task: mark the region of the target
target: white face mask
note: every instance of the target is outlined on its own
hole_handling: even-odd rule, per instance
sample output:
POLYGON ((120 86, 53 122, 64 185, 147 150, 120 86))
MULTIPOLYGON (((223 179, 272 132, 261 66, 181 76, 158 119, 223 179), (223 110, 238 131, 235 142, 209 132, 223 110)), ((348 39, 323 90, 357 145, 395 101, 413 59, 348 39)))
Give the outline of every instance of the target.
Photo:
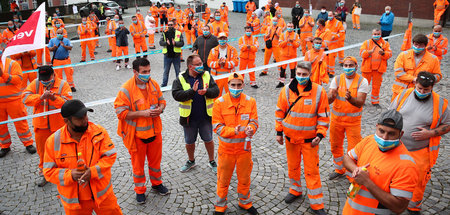
POLYGON ((391 12, 388 10, 385 11, 387 15, 388 14, 391 12))
POLYGON ((324 9, 322 9, 321 12, 324 13, 327 11, 324 9))

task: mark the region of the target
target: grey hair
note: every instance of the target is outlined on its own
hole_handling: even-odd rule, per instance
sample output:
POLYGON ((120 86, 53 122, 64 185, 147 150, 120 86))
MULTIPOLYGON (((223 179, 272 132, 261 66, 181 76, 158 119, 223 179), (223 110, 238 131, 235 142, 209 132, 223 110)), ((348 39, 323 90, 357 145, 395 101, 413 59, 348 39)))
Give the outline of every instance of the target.
POLYGON ((311 71, 311 63, 307 61, 300 61, 299 63, 298 61, 297 68, 299 68, 304 69, 309 71, 310 73, 311 71))
POLYGON ((386 5, 385 10, 387 9, 391 10, 391 7, 389 6, 387 6, 386 5))

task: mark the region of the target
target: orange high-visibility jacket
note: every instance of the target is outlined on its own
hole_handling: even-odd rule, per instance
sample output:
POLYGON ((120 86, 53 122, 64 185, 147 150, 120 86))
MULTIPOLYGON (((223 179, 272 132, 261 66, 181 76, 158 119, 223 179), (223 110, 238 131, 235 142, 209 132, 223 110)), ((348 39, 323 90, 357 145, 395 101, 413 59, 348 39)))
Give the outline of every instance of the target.
POLYGON ((283 87, 279 94, 277 106, 275 113, 276 120, 275 123, 275 129, 278 133, 282 132, 289 138, 291 143, 304 143, 306 139, 311 139, 317 136, 325 137, 329 126, 330 117, 329 116, 329 107, 327 95, 323 87, 315 83, 309 82, 306 87, 299 85, 296 79, 293 79, 290 84, 283 87), (286 113, 289 108, 292 104, 299 96, 303 96, 298 101, 291 109, 289 113, 286 113), (292 89, 296 91, 295 93, 292 89))
POLYGON ((284 19, 285 18, 278 18, 278 21, 277 26, 282 29, 286 28, 287 25, 284 19))
POLYGON ((437 38, 434 37, 433 34, 430 34, 426 37, 428 37, 428 47, 435 45, 436 46, 436 50, 433 49, 429 50, 428 51, 438 57, 439 60, 442 60, 442 56, 446 54, 448 50, 448 39, 442 35, 441 35, 437 38))
POLYGON ((66 124, 64 126, 49 137, 46 142, 43 169, 44 175, 47 181, 57 185, 58 192, 64 208, 75 209, 81 209, 79 198, 79 185, 77 181, 74 181, 71 175, 72 170, 77 168, 77 163, 78 159, 82 158, 91 172, 91 177, 89 183, 92 193, 94 202, 97 207, 107 198, 113 193, 113 188, 111 182, 111 169, 116 159, 117 154, 116 149, 105 128, 90 122, 88 128, 83 135, 79 143, 72 139, 66 124), (77 156, 81 151, 81 157, 77 156))
POLYGON ((449 2, 446 0, 435 0, 435 3, 434 1, 433 6, 436 8, 434 9, 441 10, 445 9, 445 8, 448 4, 449 6, 449 2))
POLYGON ((294 31, 290 32, 286 31, 287 32, 282 33, 280 38, 279 41, 279 47, 281 48, 280 52, 281 52, 283 56, 291 57, 293 58, 297 57, 297 50, 300 45, 300 39, 298 34, 294 31), (293 41, 292 42, 288 42, 288 39, 293 39, 293 41))
MULTIPOLYGON (((40 98, 44 93, 45 90, 43 85, 37 79, 33 81, 29 84, 25 90, 22 95, 23 99, 23 103, 28 106, 33 107, 33 114, 43 113, 42 112, 60 109, 65 102, 72 99, 72 92, 69 84, 65 81, 56 77, 55 77, 53 85, 49 86, 48 90, 49 90, 55 93, 55 100, 47 99, 47 101, 41 100, 40 98)), ((64 121, 60 113, 53 114, 43 117, 39 117, 33 118, 33 128, 48 129, 53 132, 59 129, 64 125, 64 121)))
POLYGON ((360 49, 360 55, 363 59, 361 69, 362 72, 371 72, 375 70, 376 70, 381 73, 382 73, 386 72, 387 66, 387 60, 391 58, 392 56, 392 52, 390 48, 390 44, 382 38, 381 38, 377 41, 376 41, 379 46, 378 47, 372 39, 371 39, 364 42, 360 49), (380 55, 379 52, 381 49, 379 47, 380 45, 385 53, 384 55, 380 55), (374 52, 371 55, 367 52, 371 50, 375 47, 376 47, 374 52))
POLYGON ((274 47, 278 47, 279 45, 279 40, 281 36, 283 31, 281 27, 276 26, 274 27, 273 25, 268 28, 264 37, 265 42, 266 41, 270 39, 272 39, 272 46, 274 47))
MULTIPOLYGON (((433 91, 432 90, 433 108, 433 117, 430 129, 434 129, 440 126, 441 118, 443 113, 447 108, 448 104, 448 100, 444 98, 438 94, 433 91)), ((430 157, 430 167, 434 166, 438 157, 439 152, 439 148, 441 136, 430 137, 429 147, 430 157)), ((397 111, 399 111, 403 105, 406 99, 414 90, 414 88, 410 88, 402 91, 399 95, 394 101, 397 105, 397 111)))
POLYGON ((143 22, 138 21, 137 24, 132 23, 129 27, 131 35, 132 35, 133 39, 133 41, 138 42, 139 42, 143 39, 145 39, 145 35, 147 34, 147 30, 143 22))
POLYGON ((173 19, 174 17, 175 7, 172 7, 168 8, 167 12, 167 16, 169 21, 173 19))
POLYGON ((63 31, 63 37, 65 38, 69 37, 67 36, 67 32, 66 29, 61 27, 57 29, 55 26, 50 32, 50 38, 56 38, 57 36, 57 30, 62 29, 63 31))
POLYGON ((331 120, 335 122, 351 124, 356 124, 361 123, 361 119, 363 107, 357 108, 359 107, 354 106, 349 102, 345 99, 346 91, 350 91, 352 97, 357 97, 359 87, 362 82, 364 78, 358 74, 356 74, 348 89, 346 85, 345 74, 341 74, 338 76, 336 76, 336 85, 338 86, 337 90, 338 92, 337 96, 333 103, 331 111, 331 120))
POLYGON ((205 20, 205 21, 209 19, 210 18, 211 10, 208 6, 207 8, 206 6, 205 11, 202 16, 203 20, 205 20))
POLYGON ((259 33, 260 29, 260 22, 259 18, 255 17, 256 18, 252 17, 251 17, 249 21, 251 22, 251 27, 253 27, 253 32, 255 32, 259 33))
POLYGON ((344 37, 345 35, 345 30, 341 22, 336 19, 332 19, 334 20, 329 21, 331 20, 326 21, 325 29, 326 27, 331 33, 331 40, 328 46, 329 48, 333 49, 338 47, 340 39, 344 37))
POLYGON ((213 130, 219 137, 219 146, 218 153, 236 154, 240 154, 251 151, 251 144, 245 142, 246 135, 244 130, 247 126, 251 126, 256 133, 259 126, 256 103, 255 99, 243 93, 240 95, 236 108, 229 93, 227 93, 214 102, 212 118, 213 130), (236 134, 234 128, 239 125, 243 128, 236 134))
POLYGON ((163 4, 158 10, 160 17, 158 18, 163 18, 163 15, 166 15, 167 17, 167 9, 163 4))
POLYGON ((264 34, 266 33, 268 28, 271 26, 272 26, 272 21, 270 17, 271 16, 268 16, 264 18, 263 21, 261 29, 261 33, 265 33, 264 34))
POLYGON ((36 56, 36 51, 34 50, 29 50, 31 51, 19 53, 11 56, 11 60, 12 59, 19 63, 22 69, 22 70, 27 69, 36 69, 37 67, 37 65, 34 57, 36 56))
POLYGON ((247 13, 251 13, 257 9, 256 7, 256 3, 254 2, 247 2, 247 5, 246 3, 245 8, 247 13))
POLYGON ((94 33, 94 29, 90 22, 87 22, 86 25, 80 24, 78 27, 77 31, 80 38, 81 39, 91 38, 92 37, 94 33))
POLYGON ((332 35, 330 30, 326 28, 321 29, 317 28, 315 33, 314 37, 319 37, 323 40, 322 41, 323 48, 329 48, 330 46, 331 41, 331 37, 332 35))
POLYGON ((211 23, 210 22, 211 34, 212 34, 217 37, 219 33, 224 32, 228 35, 227 36, 229 35, 229 29, 227 23, 223 21, 215 21, 211 23), (216 29, 219 28, 219 30, 216 29))
POLYGON ((136 151, 135 137, 142 139, 147 139, 155 136, 162 131, 161 117, 147 118, 138 118, 131 120, 127 120, 125 119, 129 111, 137 111, 150 109, 154 108, 160 104, 166 104, 158 83, 152 79, 147 83, 147 96, 143 95, 140 89, 137 87, 135 78, 134 76, 123 84, 119 91, 115 100, 114 105, 119 122, 117 132, 120 137, 122 137, 124 144, 129 151, 136 151))
POLYGON ((440 63, 437 57, 427 51, 419 62, 416 67, 413 50, 409 50, 404 52, 400 53, 396 60, 394 65, 395 79, 392 89, 393 92, 398 94, 404 89, 409 88, 414 86, 413 80, 416 78, 418 73, 422 71, 427 71, 434 74, 438 83, 442 77, 440 67, 440 63))
POLYGON ((14 101, 21 98, 21 92, 22 74, 22 70, 20 64, 8 57, 5 60, 4 65, 0 63, 0 67, 4 73, 0 78, 0 103, 14 101))
POLYGON ((228 44, 227 45, 227 52, 226 56, 225 65, 222 67, 219 63, 219 57, 220 53, 219 50, 220 46, 217 46, 211 50, 209 55, 208 58, 208 66, 213 69, 214 69, 212 73, 213 75, 217 75, 229 73, 234 71, 236 66, 238 66, 239 60, 236 48, 228 44))
POLYGON ((191 33, 195 34, 196 33, 197 33, 197 37, 201 36, 203 35, 203 31, 202 29, 205 25, 205 23, 199 20, 199 22, 198 20, 196 24, 194 21, 193 26, 191 29, 191 33), (195 26, 198 29, 196 30, 195 31, 195 26))
POLYGON ((413 24, 411 21, 408 25, 408 27, 405 31, 403 41, 401 48, 401 51, 407 51, 407 50, 411 49, 412 37, 412 30, 413 24))
POLYGON ((110 35, 115 35, 115 30, 116 30, 118 26, 116 22, 114 20, 110 20, 107 24, 107 28, 105 30, 105 34, 110 35))
POLYGON ((183 21, 185 14, 184 16, 184 12, 182 10, 178 11, 174 10, 176 11, 173 13, 174 18, 177 20, 177 24, 178 22, 180 23, 184 23, 184 19, 183 21))
POLYGON ((91 15, 87 17, 87 22, 91 22, 93 25, 94 29, 97 29, 98 25, 97 27, 97 24, 99 21, 98 17, 96 15, 92 15, 91 17, 91 15))
POLYGON ((18 30, 13 31, 8 28, 4 30, 3 33, 3 43, 8 44, 8 43, 17 32, 18 30))
POLYGON ((221 21, 226 22, 226 21, 228 17, 228 11, 225 7, 224 9, 219 8, 218 11, 220 12, 221 16, 221 21))
POLYGON ((243 36, 239 39, 239 43, 240 53, 239 58, 243 59, 254 60, 255 58, 255 54, 258 50, 259 46, 258 40, 252 36, 248 37, 249 36, 243 36), (247 47, 249 44, 250 48, 247 47))
POLYGON ((317 53, 314 49, 310 49, 305 53, 304 60, 305 61, 311 62, 311 81, 318 84, 327 83, 329 82, 329 78, 328 74, 326 70, 327 66, 327 56, 324 52, 324 49, 320 49, 317 53))
POLYGON ((153 6, 149 8, 149 12, 151 13, 153 17, 157 19, 159 16, 159 10, 157 6, 153 5, 153 6))
POLYGON ((309 24, 310 22, 314 23, 314 18, 313 18, 310 16, 304 16, 304 18, 303 16, 299 22, 299 25, 303 25, 303 27, 301 29, 301 34, 311 34, 312 36, 312 32, 313 26, 310 26, 309 24))
POLYGON ((58 21, 60 21, 58 22, 62 25, 60 27, 64 28, 65 26, 65 25, 62 19, 59 18, 55 19, 53 18, 51 22, 52 26, 55 27, 55 22, 58 21))
POLYGON ((144 23, 144 18, 142 14, 140 13, 136 13, 135 15, 137 18, 138 22, 140 22, 144 23))

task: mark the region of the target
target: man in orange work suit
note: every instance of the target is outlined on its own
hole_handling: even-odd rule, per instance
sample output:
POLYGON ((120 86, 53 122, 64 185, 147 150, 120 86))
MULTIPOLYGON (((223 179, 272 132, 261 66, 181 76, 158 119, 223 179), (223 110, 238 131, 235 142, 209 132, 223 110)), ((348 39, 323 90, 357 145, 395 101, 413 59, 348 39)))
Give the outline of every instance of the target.
MULTIPOLYGON (((258 40, 252 36, 252 31, 250 26, 247 26, 243 29, 245 29, 245 35, 240 38, 239 41, 240 54, 239 57, 240 61, 239 66, 239 70, 243 70, 253 68, 255 67, 255 55, 258 50, 259 46, 258 40)), ((255 88, 259 88, 258 87, 256 83, 255 73, 254 71, 249 73, 250 79, 250 83, 251 87, 255 88)))
POLYGON ((211 34, 217 37, 218 37, 219 34, 223 32, 228 36, 229 32, 229 28, 227 23, 223 21, 221 21, 221 13, 218 11, 217 10, 214 14, 214 22, 213 22, 209 24, 211 29, 211 34))
POLYGON ((237 190, 239 201, 239 207, 245 210, 250 214, 254 215, 259 214, 252 203, 250 191, 251 175, 253 164, 251 152, 251 139, 259 127, 256 103, 255 99, 243 93, 244 83, 244 78, 241 74, 233 73, 228 78, 228 85, 230 92, 217 99, 214 104, 213 109, 212 120, 214 131, 219 137, 217 180, 217 199, 215 203, 215 210, 214 215, 224 215, 227 207, 227 197, 229 185, 235 168, 238 181, 237 190))
MULTIPOLYGON (((21 88, 22 80, 22 71, 19 63, 7 57, 5 60, 4 64, 0 63, 0 122, 8 120, 8 116, 12 119, 28 116, 24 105, 21 100, 21 96, 22 92, 21 88)), ((26 120, 14 122, 17 134, 20 140, 26 148, 27 152, 31 154, 36 153, 36 149, 33 145, 32 133, 30 132, 28 124, 26 120)), ((0 158, 4 157, 9 151, 10 153, 11 138, 7 124, 2 124, 0 127, 0 158)), ((2 55, 3 49, 0 45, 0 59, 2 55)))
MULTIPOLYGON (((132 23, 129 27, 129 30, 132 36, 134 44, 136 54, 140 53, 142 49, 142 52, 147 52, 147 46, 145 38, 146 33, 147 35, 147 30, 144 24, 144 22, 141 22, 136 16, 132 16, 132 23)), ((144 55, 145 59, 148 55, 144 55)), ((139 56, 136 58, 140 58, 139 56)))
MULTIPOLYGON (((223 32, 218 35, 218 41, 219 45, 212 49, 209 54, 208 59, 208 65, 212 70, 212 75, 216 76, 230 73, 234 72, 239 63, 238 56, 236 48, 235 48, 227 43, 227 34, 223 32)), ((216 81, 220 91, 219 96, 222 95, 223 90, 228 93, 228 87, 226 79, 220 79, 216 81)))
POLYGON ((389 110, 382 113, 377 123, 375 134, 366 137, 344 156, 344 166, 348 171, 352 173, 352 182, 362 186, 353 198, 348 197, 342 212, 343 215, 380 214, 401 214, 406 208, 416 186, 418 176, 416 163, 404 145, 400 140, 403 134, 403 119, 402 114, 394 110, 389 110))
POLYGON ((254 3, 253 0, 250 0, 246 3, 245 8, 247 13, 246 20, 248 21, 252 15, 253 12, 257 9, 255 1, 254 3))
POLYGON ((296 74, 296 78, 291 81, 289 85, 283 87, 280 92, 275 113, 276 125, 275 129, 277 133, 276 140, 280 145, 284 145, 283 134, 285 135, 288 172, 290 183, 289 192, 285 198, 285 202, 288 204, 292 203, 301 196, 303 191, 300 178, 301 170, 301 158, 303 155, 304 163, 303 161, 308 196, 311 208, 315 214, 325 215, 321 181, 319 171, 319 157, 318 153, 319 149, 318 143, 325 137, 329 124, 329 108, 327 95, 323 87, 310 81, 311 69, 311 63, 302 61, 297 64, 296 74))
MULTIPOLYGON (((77 31, 80 38, 81 39, 85 39, 92 38, 94 33, 95 28, 92 26, 90 22, 88 24, 86 16, 82 18, 82 23, 78 26, 78 30, 77 31)), ((86 60, 86 45, 89 49, 89 53, 91 60, 95 60, 95 56, 94 54, 95 48, 95 44, 94 40, 87 40, 89 41, 84 41, 80 42, 81 44, 81 61, 79 62, 85 62, 86 60)))
POLYGON ((298 25, 301 30, 300 37, 301 43, 301 47, 303 56, 305 56, 305 54, 312 46, 312 39, 313 33, 312 35, 312 30, 314 26, 314 19, 309 12, 309 10, 305 10, 304 15, 300 20, 298 25))
MULTIPOLYGON (((112 19, 108 17, 105 19, 107 20, 105 32, 106 35, 115 35, 115 30, 117 27, 117 23, 119 20, 119 16, 117 15, 115 15, 112 19)), ((116 55, 117 49, 116 44, 116 40, 115 36, 108 38, 109 50, 106 52, 111 52, 111 57, 115 57, 116 55)))
POLYGON ((65 125, 48 138, 45 145, 44 166, 43 170, 45 178, 50 182, 57 185, 57 189, 66 215, 91 214, 94 210, 96 214, 116 214, 121 215, 122 211, 117 203, 117 199, 114 193, 111 178, 111 169, 117 157, 117 151, 106 130, 101 126, 88 121, 87 111, 93 112, 91 108, 86 108, 84 104, 79 100, 69 100, 64 103, 61 108, 61 114, 64 119, 65 125))
MULTIPOLYGON (((151 2, 150 3, 150 7, 148 12, 150 13, 155 20, 156 29, 155 30, 156 33, 159 33, 160 30, 163 31, 162 29, 158 28, 159 24, 159 11, 158 7, 151 2)), ((117 21, 116 22, 117 24, 117 21)))
POLYGON ((322 85, 322 83, 327 83, 329 82, 329 78, 327 72, 327 65, 326 67, 328 57, 324 52, 324 48, 322 48, 323 44, 322 42, 323 40, 319 37, 317 37, 313 39, 313 48, 307 51, 304 57, 304 61, 306 61, 311 62, 312 66, 312 73, 310 77, 312 82, 316 83, 317 84, 322 85))
MULTIPOLYGON (((278 18, 274 17, 273 19, 272 17, 272 24, 271 26, 267 28, 264 38, 264 40, 266 43, 266 47, 264 53, 264 65, 268 65, 273 52, 274 60, 277 62, 281 61, 280 57, 279 48, 279 39, 281 36, 283 29, 277 26, 278 22, 278 18), (268 47, 267 43, 270 39, 272 47, 268 47)), ((268 69, 264 69, 260 74, 259 76, 266 76, 268 72, 268 69)))
MULTIPOLYGON (((23 93, 22 95, 24 104, 33 108, 33 113, 35 114, 60 109, 65 102, 72 99, 72 95, 70 87, 67 82, 55 76, 53 68, 50 66, 41 66, 38 71, 39 77, 31 82, 23 93)), ((65 124, 60 113, 34 118, 33 119, 33 123, 36 145, 37 150, 39 157, 39 171, 40 181, 36 184, 40 187, 43 187, 47 182, 43 174, 43 169, 45 147, 45 143, 48 137, 65 124)))
MULTIPOLYGON (((11 56, 11 58, 19 63, 23 71, 33 70, 37 68, 37 65, 35 60, 36 52, 35 50, 30 50, 32 51, 28 51, 16 54, 11 56)), ((31 82, 36 79, 37 76, 35 72, 26 72, 28 73, 23 73, 23 78, 21 86, 21 90, 24 90, 27 86, 27 82, 31 82)))
POLYGON ((422 34, 418 34, 413 37, 413 45, 412 49, 403 52, 399 54, 394 64, 395 80, 392 87, 393 96, 391 97, 391 103, 399 93, 404 89, 411 88, 415 86, 415 81, 419 72, 423 71, 427 71, 433 74, 436 78, 436 82, 439 82, 442 78, 439 59, 434 55, 425 50, 428 43, 428 38, 422 34))
MULTIPOLYGON (((294 26, 292 22, 287 23, 287 31, 281 34, 279 42, 280 61, 284 61, 297 58, 297 50, 300 45, 300 39, 298 34, 294 30, 294 26)), ((285 64, 280 67, 280 76, 278 80, 279 82, 276 88, 280 88, 284 86, 287 77, 286 72, 287 66, 288 64, 285 64)), ((291 62, 293 63, 289 63, 289 66, 291 72, 290 77, 291 80, 295 78, 296 62, 291 62)))
POLYGON ((360 49, 360 55, 363 60, 361 69, 362 75, 370 83, 372 80, 372 91, 371 100, 372 104, 379 107, 379 97, 381 85, 383 79, 382 76, 386 72, 387 68, 387 62, 392 56, 392 52, 390 48, 390 44, 381 37, 381 30, 375 28, 372 32, 372 39, 366 40, 363 44, 360 49))
POLYGON ((434 4, 433 2, 434 12, 434 25, 439 25, 439 23, 441 19, 441 17, 444 13, 448 7, 449 6, 449 2, 446 0, 435 0, 434 4))
POLYGON ((433 27, 433 31, 431 34, 427 35, 428 40, 427 51, 437 56, 440 61, 442 60, 442 56, 447 54, 448 50, 448 39, 444 36, 442 34, 442 26, 438 25, 437 25, 433 27))
MULTIPOLYGON (((325 29, 326 27, 331 33, 331 37, 329 42, 328 43, 328 49, 331 50, 339 48, 342 40, 345 36, 345 30, 341 22, 335 18, 335 14, 332 12, 328 12, 328 21, 326 21, 325 29)), ((328 69, 329 74, 332 78, 334 76, 335 72, 335 65, 336 57, 338 53, 334 52, 334 53, 329 54, 328 69)))
POLYGON ((161 195, 167 195, 170 191, 162 184, 161 175, 162 141, 161 130, 162 132, 162 125, 160 115, 164 110, 166 106, 166 102, 161 91, 158 83, 154 80, 150 78, 150 62, 145 58, 137 58, 133 63, 133 70, 134 76, 122 85, 114 103, 114 105, 119 122, 117 133, 122 137, 124 144, 130 153, 136 194, 136 199, 139 204, 144 204, 146 200, 145 191, 146 193, 145 160, 147 159, 150 178, 152 189, 156 191, 161 195))

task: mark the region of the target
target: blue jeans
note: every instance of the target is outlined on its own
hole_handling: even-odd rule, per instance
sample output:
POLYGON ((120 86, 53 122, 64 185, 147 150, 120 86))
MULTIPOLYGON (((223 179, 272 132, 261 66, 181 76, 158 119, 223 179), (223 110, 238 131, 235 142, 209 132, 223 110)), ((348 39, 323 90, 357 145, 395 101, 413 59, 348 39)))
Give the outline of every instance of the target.
POLYGON ((164 68, 163 81, 161 87, 163 87, 167 86, 171 64, 173 64, 175 69, 176 76, 177 78, 180 72, 180 63, 181 61, 180 56, 174 58, 170 58, 166 56, 168 55, 164 55, 164 68))

